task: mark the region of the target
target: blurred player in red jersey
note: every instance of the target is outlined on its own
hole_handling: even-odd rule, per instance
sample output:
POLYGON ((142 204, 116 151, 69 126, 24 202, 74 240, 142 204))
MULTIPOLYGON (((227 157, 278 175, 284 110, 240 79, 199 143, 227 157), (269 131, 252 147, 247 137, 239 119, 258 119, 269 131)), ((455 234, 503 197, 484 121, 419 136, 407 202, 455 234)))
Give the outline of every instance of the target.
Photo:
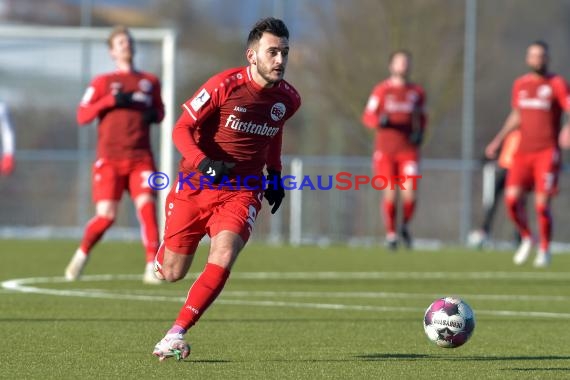
POLYGON ((175 126, 173 134, 174 143, 182 155, 179 170, 184 175, 173 187, 167 198, 164 241, 155 258, 156 275, 171 282, 183 279, 190 267, 199 242, 206 233, 212 239, 206 266, 190 288, 186 301, 172 327, 154 349, 153 354, 161 360, 173 356, 183 358, 189 355, 190 349, 183 336, 198 320, 223 289, 233 264, 250 236, 264 195, 272 207, 272 214, 277 211, 285 195, 281 180, 281 154, 284 123, 300 108, 301 100, 296 90, 283 79, 288 59, 289 47, 289 32, 282 20, 267 18, 257 22, 248 35, 246 55, 249 65, 224 71, 212 77, 188 100, 182 104, 182 113, 175 126), (236 187, 212 188, 201 186, 199 178, 207 178, 215 184, 232 184, 236 187), (263 192, 261 183, 265 166, 267 170, 267 189, 263 192), (249 176, 246 187, 240 180, 249 176))
POLYGON ((4 102, 0 102, 0 134, 2 141, 2 147, 0 163, 0 176, 7 176, 11 175, 14 169, 14 153, 15 139, 12 124, 10 120, 8 108, 4 102))
MULTIPOLYGON (((427 119, 424 108, 425 100, 425 93, 422 87, 409 81, 411 66, 411 54, 403 49, 393 53, 389 60, 390 77, 375 86, 369 98, 361 119, 363 124, 368 128, 376 130, 375 149, 372 162, 374 175, 381 175, 390 178, 397 175, 410 176, 419 174, 418 166, 420 158, 419 150, 422 141, 427 119)), ((396 207, 398 186, 393 189, 389 188, 383 190, 383 198, 380 208, 384 218, 386 230, 386 242, 388 247, 393 250, 397 249, 398 241, 396 230, 396 207)), ((400 190, 403 204, 403 223, 398 230, 407 249, 412 247, 412 239, 407 225, 413 217, 416 205, 416 191, 413 187, 413 179, 407 179, 400 190)))
POLYGON ((114 222, 118 206, 124 191, 128 191, 134 203, 141 226, 142 241, 146 252, 146 265, 143 279, 144 283, 161 283, 154 275, 153 263, 159 241, 155 207, 155 194, 147 182, 149 174, 156 171, 150 143, 150 124, 160 122, 164 116, 164 107, 161 97, 160 83, 156 76, 135 69, 133 64, 134 44, 131 34, 127 28, 119 26, 113 29, 108 39, 109 52, 116 65, 116 71, 96 77, 88 87, 77 110, 77 120, 80 125, 87 124, 98 118, 97 158, 93 168, 93 197, 95 204, 95 216, 87 223, 81 243, 65 271, 65 275, 68 280, 75 280, 79 278, 93 247, 102 237, 105 232, 114 222))
MULTIPOLYGON (((512 109, 502 128, 486 148, 487 157, 494 158, 504 138, 514 129, 520 128, 520 142, 507 175, 505 194, 505 200, 509 216, 520 232, 521 242, 513 259, 515 264, 521 265, 528 259, 534 243, 525 213, 521 210, 523 197, 528 191, 535 190, 535 208, 537 215, 539 231, 539 246, 534 262, 534 267, 545 267, 549 265, 551 258, 549 245, 551 240, 552 220, 550 209, 551 198, 557 193, 557 185, 560 166, 560 151, 558 140, 561 127, 561 118, 563 111, 570 112, 570 95, 566 81, 561 76, 548 72, 548 45, 540 40, 527 47, 526 62, 532 72, 519 77, 514 83, 512 90, 512 109)), ((567 124, 564 128, 570 128, 567 124)))

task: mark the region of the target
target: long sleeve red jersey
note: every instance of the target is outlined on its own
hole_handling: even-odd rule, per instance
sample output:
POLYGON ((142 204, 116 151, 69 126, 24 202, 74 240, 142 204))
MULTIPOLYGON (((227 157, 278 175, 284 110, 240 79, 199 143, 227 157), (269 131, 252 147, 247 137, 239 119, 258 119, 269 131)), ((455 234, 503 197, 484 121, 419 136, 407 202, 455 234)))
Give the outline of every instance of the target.
POLYGON ((418 147, 411 143, 409 138, 414 128, 414 114, 419 114, 419 128, 424 129, 427 122, 427 117, 424 109, 425 105, 425 93, 422 87, 416 84, 410 83, 403 86, 395 86, 389 78, 379 83, 373 90, 362 115, 361 121, 366 127, 377 130, 375 145, 376 150, 389 154, 409 150, 414 150, 418 147), (380 128, 382 118, 389 127, 380 128))
POLYGON ((249 66, 227 70, 211 78, 188 100, 182 104, 183 111, 175 126, 173 133, 174 143, 183 156, 180 165, 180 170, 186 173, 197 172, 200 161, 206 157, 212 159, 236 163, 230 176, 260 176, 265 166, 280 171, 282 167, 281 159, 282 139, 284 124, 300 107, 301 99, 295 88, 283 79, 272 88, 262 88, 252 80, 249 66))
POLYGON ((520 125, 521 135, 518 151, 523 152, 530 152, 558 146, 558 137, 561 126, 562 110, 570 111, 570 93, 566 81, 559 75, 551 74, 544 76, 539 76, 533 73, 529 73, 520 77, 514 82, 512 90, 512 107, 520 111, 520 125))
POLYGON ((145 112, 154 109, 156 118, 152 121, 159 122, 164 118, 164 106, 161 96, 161 88, 159 80, 152 74, 140 71, 121 72, 117 71, 95 77, 88 87, 77 109, 77 122, 81 125, 89 123, 99 118, 98 130, 97 153, 97 158, 118 159, 135 159, 152 156, 150 140, 150 123, 145 117, 145 112), (114 95, 118 92, 133 92, 133 103, 128 107, 122 108, 116 107, 114 95))

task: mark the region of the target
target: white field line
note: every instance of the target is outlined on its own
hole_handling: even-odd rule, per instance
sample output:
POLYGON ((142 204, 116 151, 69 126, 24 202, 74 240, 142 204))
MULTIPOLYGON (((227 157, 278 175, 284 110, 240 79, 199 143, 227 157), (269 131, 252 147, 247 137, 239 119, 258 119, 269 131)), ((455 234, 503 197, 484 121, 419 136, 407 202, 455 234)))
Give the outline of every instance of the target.
MULTIPOLYGON (((438 296, 418 293, 359 292, 299 292, 243 291, 229 291, 224 293, 224 298, 217 300, 217 304, 255 306, 341 310, 350 310, 384 312, 424 312, 423 308, 384 306, 339 304, 333 303, 313 303, 276 301, 234 300, 224 299, 228 296, 249 297, 253 296, 262 297, 305 297, 332 298, 339 297, 362 298, 421 298, 438 296)), ((184 297, 127 293, 122 294, 92 289, 75 290, 71 289, 49 289, 26 285, 29 284, 67 283, 64 277, 37 277, 8 280, 0 283, 1 287, 7 291, 38 294, 120 300, 158 301, 183 303, 185 299, 184 297)), ((570 319, 570 313, 494 310, 478 310, 476 314, 481 315, 564 319, 570 319)), ((92 275, 83 277, 82 281, 120 281, 141 280, 141 275, 92 275)), ((518 295, 518 300, 544 300, 544 296, 538 296, 518 295)), ((473 295, 468 298, 488 299, 494 297, 513 297, 506 295, 473 295)), ((556 300, 567 300, 567 297, 559 296, 556 300)), ((330 275, 335 272, 326 272, 330 275)))

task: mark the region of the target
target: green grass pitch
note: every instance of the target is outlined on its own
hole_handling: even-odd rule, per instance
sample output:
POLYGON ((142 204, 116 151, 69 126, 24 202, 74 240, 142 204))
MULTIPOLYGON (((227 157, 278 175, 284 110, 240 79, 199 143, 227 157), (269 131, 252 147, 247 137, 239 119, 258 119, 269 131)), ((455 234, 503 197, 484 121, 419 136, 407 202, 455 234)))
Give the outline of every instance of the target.
MULTIPOLYGON (((189 278, 178 283, 155 286, 142 284, 143 254, 139 243, 103 242, 97 246, 82 281, 71 283, 61 281, 63 270, 74 250, 76 241, 22 241, 2 240, 0 244, 0 282, 20 290, 0 289, 0 378, 11 379, 366 379, 494 378, 499 379, 570 378, 570 255, 555 255, 550 270, 536 270, 530 265, 514 268, 510 253, 469 251, 462 248, 390 253, 381 248, 317 247, 279 247, 251 244, 243 251, 221 296, 188 335, 193 351, 188 360, 159 362, 151 353, 153 346, 171 325, 193 280, 189 278), (455 349, 441 349, 427 341, 422 328, 423 312, 437 296, 460 295, 473 307, 476 318, 475 334, 465 346, 455 349)), ((206 256, 206 247, 201 247, 191 270, 193 276, 202 269, 206 256)))

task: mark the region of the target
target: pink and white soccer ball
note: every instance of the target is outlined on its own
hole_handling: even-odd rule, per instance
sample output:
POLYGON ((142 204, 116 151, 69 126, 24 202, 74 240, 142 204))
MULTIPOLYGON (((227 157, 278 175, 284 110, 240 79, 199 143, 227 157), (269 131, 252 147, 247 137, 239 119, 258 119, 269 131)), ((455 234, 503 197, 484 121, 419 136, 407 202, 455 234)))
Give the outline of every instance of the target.
POLYGON ((446 297, 444 298, 436 299, 427 309, 424 316, 424 330, 429 340, 440 347, 447 348, 455 348, 463 345, 470 339, 475 327, 475 319, 474 314, 470 306, 460 298, 456 297, 446 297))

